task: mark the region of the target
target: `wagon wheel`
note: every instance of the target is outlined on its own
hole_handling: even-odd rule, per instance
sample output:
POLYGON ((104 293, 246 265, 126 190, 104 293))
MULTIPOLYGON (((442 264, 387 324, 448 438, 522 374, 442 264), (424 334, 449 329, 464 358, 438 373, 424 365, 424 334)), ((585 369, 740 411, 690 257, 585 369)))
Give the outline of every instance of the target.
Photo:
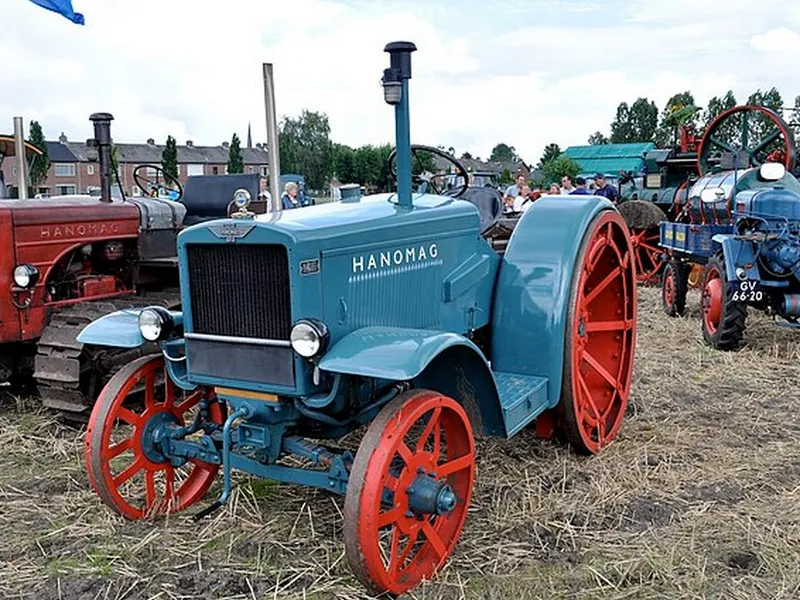
POLYGON ((567 438, 577 452, 585 454, 597 453, 612 441, 620 429, 629 399, 634 358, 637 311, 637 291, 634 262, 634 250, 625 221, 616 211, 607 210, 596 215, 588 228, 582 244, 571 283, 561 396, 558 408, 562 416, 567 438))
POLYGON ((664 264, 663 255, 665 251, 658 246, 660 236, 659 225, 666 217, 662 210, 651 202, 639 200, 630 200, 619 205, 619 210, 629 227, 636 261, 636 278, 639 283, 653 283, 657 281, 664 264))
POLYGON ((351 568, 361 582, 375 593, 401 594, 434 575, 453 552, 467 515, 475 474, 475 449, 472 429, 466 412, 456 401, 439 393, 423 390, 412 390, 389 403, 372 422, 357 451, 346 493, 344 515, 344 535, 346 552, 351 568))
POLYGON ((723 112, 710 124, 703 137, 698 154, 698 170, 701 176, 707 175, 716 165, 729 170, 733 168, 731 161, 733 155, 737 157, 737 168, 757 167, 766 162, 782 162, 788 172, 792 172, 796 163, 796 150, 793 132, 778 113, 766 107, 746 105, 732 108, 723 112))
POLYGON ((689 266, 674 260, 671 260, 666 263, 662 276, 662 308, 667 315, 671 317, 682 316, 685 311, 686 299, 688 288, 688 284, 689 266))
POLYGON ((192 418, 202 400, 209 401, 208 416, 211 421, 222 425, 225 411, 219 402, 214 401, 213 391, 200 388, 182 395, 166 373, 163 355, 150 355, 135 360, 117 372, 103 389, 93 409, 86 434, 85 457, 90 482, 102 501, 128 519, 139 519, 183 510, 203 498, 217 474, 218 465, 194 459, 166 459, 155 440, 159 427, 168 424, 183 425, 192 418), (133 398, 144 395, 143 401, 131 402, 133 398))
POLYGON ((695 289, 699 288, 701 284, 703 279, 703 275, 704 267, 698 264, 693 265, 688 277, 688 284, 690 288, 695 289))

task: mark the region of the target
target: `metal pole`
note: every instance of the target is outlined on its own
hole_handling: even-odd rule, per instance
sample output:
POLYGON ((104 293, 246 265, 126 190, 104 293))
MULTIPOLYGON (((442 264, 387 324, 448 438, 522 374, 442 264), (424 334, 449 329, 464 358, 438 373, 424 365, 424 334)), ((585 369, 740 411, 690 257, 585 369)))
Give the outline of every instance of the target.
POLYGON ((273 65, 269 63, 263 63, 263 73, 267 138, 268 156, 269 188, 272 199, 272 211, 279 212, 283 209, 280 195, 280 162, 278 138, 278 131, 274 88, 273 65))
POLYGON ((101 188, 101 201, 105 203, 112 203, 111 190, 111 184, 113 177, 112 171, 113 167, 111 157, 111 143, 110 124, 114 117, 109 113, 95 113, 90 116, 90 121, 92 121, 94 126, 94 140, 97 146, 98 152, 101 188))
POLYGON ((28 199, 28 190, 27 167, 24 139, 24 134, 23 121, 22 117, 13 117, 15 144, 15 149, 18 166, 17 170, 18 174, 18 199, 28 199))

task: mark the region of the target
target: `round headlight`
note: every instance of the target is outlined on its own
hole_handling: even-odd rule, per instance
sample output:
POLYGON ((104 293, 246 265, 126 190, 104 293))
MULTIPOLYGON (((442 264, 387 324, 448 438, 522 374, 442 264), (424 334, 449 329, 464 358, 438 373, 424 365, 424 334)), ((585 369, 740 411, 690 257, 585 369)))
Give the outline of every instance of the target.
POLYGON ((145 340, 153 342, 158 340, 167 333, 168 318, 164 315, 168 311, 164 311, 154 308, 147 308, 140 313, 138 319, 138 323, 140 331, 145 340))
POLYGON ((13 276, 14 282, 18 287, 25 288, 33 287, 39 279, 39 272, 37 268, 31 265, 24 264, 18 266, 14 269, 13 276))
POLYGON ((249 205, 251 198, 250 194, 246 189, 240 188, 234 193, 233 202, 236 207, 240 209, 244 209, 249 205))
POLYGON ((314 320, 301 320, 294 325, 290 333, 290 339, 291 345, 295 352, 305 358, 311 358, 321 353, 325 350, 329 336, 326 326, 321 322, 314 320))

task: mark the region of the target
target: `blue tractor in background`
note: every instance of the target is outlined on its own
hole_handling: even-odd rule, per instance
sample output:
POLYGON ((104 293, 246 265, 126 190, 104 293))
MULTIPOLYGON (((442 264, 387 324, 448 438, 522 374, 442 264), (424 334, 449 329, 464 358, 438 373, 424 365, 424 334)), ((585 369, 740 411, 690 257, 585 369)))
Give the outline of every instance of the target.
POLYGON ((699 179, 689 191, 685 212, 685 222, 661 222, 659 244, 671 254, 662 278, 662 302, 665 312, 671 316, 682 315, 685 309, 688 274, 692 264, 704 265, 702 284, 703 337, 706 343, 719 350, 735 350, 743 344, 746 325, 747 309, 751 307, 779 319, 784 326, 800 328, 800 184, 780 162, 766 162, 758 168, 718 172, 699 179))
MULTIPOLYGON (((413 190, 409 114, 412 42, 394 42, 385 48, 392 58, 383 75, 384 100, 395 108, 397 192, 360 198, 357 187, 339 202, 255 216, 248 208, 249 193, 237 190, 233 216, 188 227, 177 237, 182 311, 156 307, 115 312, 86 326, 78 336, 83 343, 132 348, 157 342, 162 353, 142 357, 122 368, 105 387, 95 405, 86 434, 86 462, 92 487, 108 506, 131 520, 183 510, 202 500, 221 468, 224 482, 221 497, 197 516, 208 514, 229 499, 233 468, 268 479, 320 488, 344 496, 344 539, 347 558, 357 578, 373 591, 400 594, 433 576, 453 552, 466 518, 476 472, 474 434, 509 437, 532 425, 543 437, 561 433, 580 454, 595 454, 607 446, 620 430, 630 395, 637 322, 637 286, 631 241, 625 221, 609 201, 592 195, 538 200, 516 223, 501 253, 483 235, 498 217, 493 203, 473 203, 454 191, 444 196, 413 190), (366 430, 356 452, 326 444, 364 426, 366 430)), ((444 154, 458 172, 467 173, 452 156, 444 154)))

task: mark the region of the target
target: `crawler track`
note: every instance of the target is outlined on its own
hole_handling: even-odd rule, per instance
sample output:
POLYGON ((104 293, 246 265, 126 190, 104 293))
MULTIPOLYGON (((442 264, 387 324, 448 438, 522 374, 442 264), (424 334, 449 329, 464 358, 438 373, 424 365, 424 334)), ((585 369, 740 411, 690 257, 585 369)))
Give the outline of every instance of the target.
POLYGON ((132 296, 113 300, 89 301, 59 309, 51 314, 49 323, 45 328, 39 341, 35 361, 34 380, 44 406, 58 412, 63 420, 77 424, 86 423, 96 398, 104 385, 115 372, 138 357, 159 351, 155 344, 147 344, 139 348, 125 349, 84 345, 75 340, 81 330, 92 321, 117 310, 154 305, 177 307, 180 302, 180 293, 176 290, 132 296))

